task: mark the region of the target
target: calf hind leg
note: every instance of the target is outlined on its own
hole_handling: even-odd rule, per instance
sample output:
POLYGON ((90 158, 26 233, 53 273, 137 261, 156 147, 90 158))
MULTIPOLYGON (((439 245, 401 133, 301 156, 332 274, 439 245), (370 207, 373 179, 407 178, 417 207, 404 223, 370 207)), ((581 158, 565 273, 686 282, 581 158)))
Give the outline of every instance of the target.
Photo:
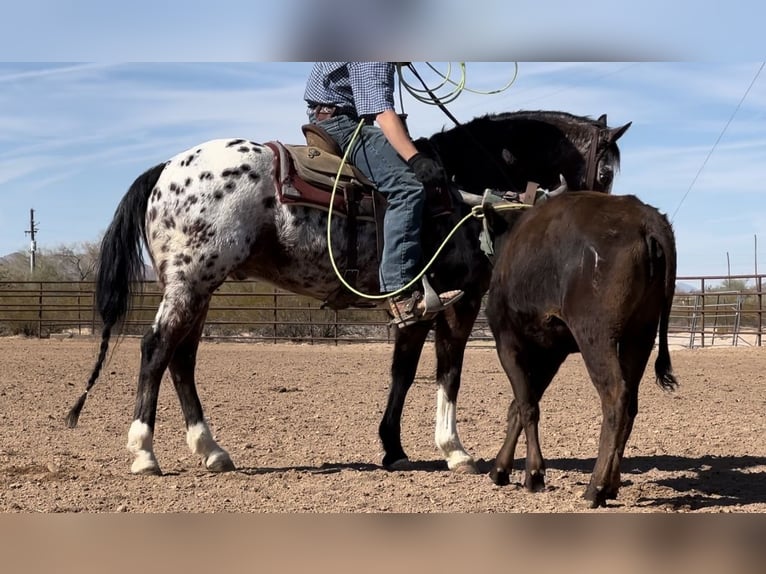
POLYGON ((539 414, 539 402, 565 357, 566 353, 554 354, 528 350, 523 365, 521 356, 509 343, 501 342, 498 346, 498 352, 501 363, 510 380, 515 398, 509 409, 507 437, 496 459, 495 467, 491 475, 496 484, 502 484, 511 469, 516 442, 521 429, 524 429, 527 442, 527 453, 525 467, 525 486, 529 491, 536 492, 544 489, 545 466, 539 442, 538 430, 539 414))
POLYGON ((589 484, 584 494, 584 498, 589 501, 592 507, 605 506, 607 499, 616 498, 620 483, 621 450, 624 446, 623 438, 628 436, 633 419, 629 415, 630 393, 617 354, 616 343, 606 343, 601 345, 596 344, 583 348, 582 355, 589 374, 601 398, 602 412, 602 420, 598 456, 589 484))
POLYGON ((513 399, 508 409, 506 437, 502 446, 495 459, 490 475, 491 480, 498 486, 508 485, 510 482, 510 475, 512 471, 515 450, 522 426, 516 401, 513 399))

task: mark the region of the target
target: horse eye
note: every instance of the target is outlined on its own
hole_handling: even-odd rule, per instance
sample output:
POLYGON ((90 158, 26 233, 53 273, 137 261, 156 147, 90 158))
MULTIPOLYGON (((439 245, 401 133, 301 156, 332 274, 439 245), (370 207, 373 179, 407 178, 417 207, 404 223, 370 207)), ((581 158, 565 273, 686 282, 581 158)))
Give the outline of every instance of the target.
POLYGON ((613 175, 611 170, 609 169, 603 169, 599 171, 598 179, 600 183, 607 183, 612 180, 613 175))

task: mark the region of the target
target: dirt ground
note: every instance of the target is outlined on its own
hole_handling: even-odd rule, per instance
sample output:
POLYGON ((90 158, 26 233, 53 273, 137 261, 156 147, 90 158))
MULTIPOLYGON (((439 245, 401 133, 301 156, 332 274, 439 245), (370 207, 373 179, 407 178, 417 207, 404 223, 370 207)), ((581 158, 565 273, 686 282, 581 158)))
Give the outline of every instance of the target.
MULTIPOLYGON (((766 408, 766 349, 738 347, 672 351, 673 364, 682 386, 674 393, 663 392, 647 374, 641 386, 638 417, 626 451, 619 497, 607 509, 589 510, 581 497, 596 458, 601 406, 578 355, 568 358, 543 400, 540 430, 547 471, 547 490, 533 495, 520 487, 525 442, 520 441, 511 486, 495 487, 486 474, 462 475, 449 472, 434 445, 435 393, 433 348, 427 347, 405 407, 402 435, 413 468, 393 473, 382 469, 377 427, 386 402, 391 346, 362 344, 342 346, 203 342, 199 353, 198 386, 210 425, 221 445, 229 451, 239 470, 224 474, 209 474, 187 448, 179 404, 167 377, 162 384, 154 446, 164 476, 132 476, 125 444, 132 415, 139 358, 138 340, 121 341, 89 398, 76 429, 65 428, 65 413, 83 390, 98 349, 95 338, 74 338, 61 340, 0 338, 0 417, 4 430, 0 446, 0 512, 288 512, 559 513, 766 512, 766 439, 763 432, 766 408)), ((502 441, 511 390, 492 347, 471 346, 467 353, 458 408, 458 426, 463 443, 486 472, 502 441)))

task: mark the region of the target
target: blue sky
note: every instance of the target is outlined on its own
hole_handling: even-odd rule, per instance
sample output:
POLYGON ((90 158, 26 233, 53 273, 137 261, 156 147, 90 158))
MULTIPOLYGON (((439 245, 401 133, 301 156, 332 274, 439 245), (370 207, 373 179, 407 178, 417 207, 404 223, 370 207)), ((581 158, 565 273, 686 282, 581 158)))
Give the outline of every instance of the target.
MULTIPOLYGON (((493 89, 505 83, 512 73, 511 59, 520 61, 517 83, 501 95, 463 95, 449 107, 463 121, 485 113, 527 109, 553 109, 594 116, 607 112, 611 126, 634 122, 620 142, 624 160, 613 191, 634 194, 674 216, 681 275, 725 274, 728 251, 733 273, 752 273, 755 234, 766 244, 766 200, 762 189, 766 156, 766 78, 760 76, 721 138, 721 133, 758 70, 766 48, 766 3, 747 0, 703 4, 695 0, 647 0, 631 4, 592 0, 586 5, 557 0, 541 3, 519 3, 502 0, 285 0, 276 3, 247 0, 134 0, 128 4, 94 0, 29 0, 4 3, 0 28, 0 256, 27 247, 28 210, 34 207, 39 225, 39 244, 45 247, 95 240, 108 224, 116 206, 132 181, 146 168, 206 139, 228 137, 301 142, 299 127, 304 120, 302 94, 310 59, 468 60, 468 86, 493 89), (719 136, 720 141, 692 188, 688 189, 719 136)), ((435 108, 406 99, 405 106, 414 135, 428 135, 451 123, 435 108)), ((766 270, 766 255, 759 256, 759 270, 766 270)))
MULTIPOLYGON (((132 181, 148 167, 200 142, 217 137, 242 137, 262 141, 273 139, 299 144, 304 120, 303 90, 309 62, 151 63, 0 63, 0 255, 26 248, 29 209, 34 207, 39 225, 38 243, 45 247, 95 240, 108 224, 116 206, 132 181)), ((516 83, 504 93, 490 96, 465 93, 448 107, 461 121, 483 114, 522 109, 549 109, 594 116, 607 113, 610 126, 634 123, 620 141, 623 160, 613 193, 636 195, 672 216, 677 236, 680 275, 725 275, 727 251, 734 275, 754 272, 754 235, 760 240, 758 270, 766 271, 766 196, 764 189, 766 158, 766 72, 760 75, 733 119, 732 114, 759 70, 759 62, 520 62, 516 83), (730 118, 732 120, 690 191, 695 177, 730 118)), ((467 63, 467 86, 481 90, 500 87, 513 75, 513 63, 467 63)), ((420 104, 407 97, 404 102, 414 136, 429 135, 452 123, 435 107, 420 104)))

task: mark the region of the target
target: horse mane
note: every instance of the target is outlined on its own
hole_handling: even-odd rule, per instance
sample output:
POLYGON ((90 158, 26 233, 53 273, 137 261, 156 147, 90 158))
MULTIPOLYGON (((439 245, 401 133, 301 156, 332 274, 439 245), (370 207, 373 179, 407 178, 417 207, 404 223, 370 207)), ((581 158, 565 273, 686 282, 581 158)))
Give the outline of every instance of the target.
MULTIPOLYGON (((518 120, 523 121, 537 121, 556 126, 563 131, 577 130, 582 131, 586 128, 588 133, 594 128, 607 130, 608 126, 599 119, 595 119, 587 115, 582 116, 563 111, 543 110, 519 110, 509 112, 489 113, 478 117, 471 121, 467 125, 479 120, 491 122, 498 121, 518 120)), ((612 142, 609 147, 613 155, 615 172, 620 170, 620 151, 616 143, 612 142)))
MULTIPOLYGON (((450 175, 463 189, 475 192, 483 187, 523 190, 529 180, 545 186, 558 186, 560 175, 565 176, 573 189, 582 189, 588 154, 595 138, 605 138, 610 130, 603 115, 597 119, 560 111, 520 110, 516 111, 483 114, 454 127, 443 126, 440 131, 415 143, 419 149, 430 150, 452 168, 450 175)), ((619 170, 620 154, 617 143, 609 138, 606 149, 602 150, 616 174, 619 170)))

